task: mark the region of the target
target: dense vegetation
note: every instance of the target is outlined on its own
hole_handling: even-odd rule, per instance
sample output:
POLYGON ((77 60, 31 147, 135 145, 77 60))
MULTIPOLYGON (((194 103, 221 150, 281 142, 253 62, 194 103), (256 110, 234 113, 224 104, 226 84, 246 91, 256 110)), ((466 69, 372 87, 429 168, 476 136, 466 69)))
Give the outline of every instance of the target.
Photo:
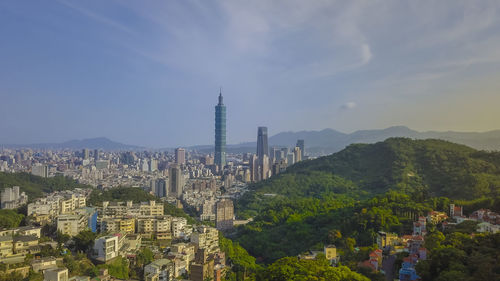
POLYGON ((25 216, 13 210, 3 209, 2 209, 0 211, 0 228, 9 228, 18 227, 25 216))
POLYGON ((444 196, 454 199, 472 200, 484 196, 496 196, 500 194, 500 152, 488 152, 478 151, 466 146, 440 140, 413 140, 405 138, 391 138, 375 144, 354 144, 337 153, 310 161, 303 161, 291 167, 287 172, 295 174, 321 171, 337 175, 356 183, 361 189, 372 192, 384 192, 390 189, 396 189, 411 193, 416 188, 422 188, 432 196, 444 196))
POLYGON ((132 201, 135 203, 144 202, 157 199, 155 196, 147 192, 140 188, 136 187, 120 187, 116 188, 112 188, 108 190, 94 190, 91 194, 87 202, 93 206, 102 206, 102 201, 111 201, 109 202, 118 201, 132 201))
POLYGON ((459 232, 453 232, 445 236, 441 233, 437 232, 430 235, 428 239, 430 242, 426 241, 426 246, 432 250, 428 259, 417 264, 417 271, 424 281, 451 281, 462 280, 466 281, 493 280, 500 280, 500 233, 489 235, 478 235, 472 236, 459 232))
POLYGON ((284 173, 251 186, 251 191, 245 194, 236 204, 237 215, 241 217, 254 217, 253 222, 239 228, 235 239, 261 262, 270 263, 287 256, 294 256, 308 249, 320 249, 325 243, 335 243, 352 270, 356 268, 356 261, 363 260, 351 251, 352 246, 370 247, 374 243, 377 231, 387 231, 403 234, 411 233, 412 221, 431 210, 447 211, 449 203, 454 202, 464 205, 466 214, 483 206, 497 211, 500 207, 500 153, 481 152, 464 146, 438 140, 413 140, 402 138, 394 138, 375 144, 355 144, 338 153, 317 159, 301 162, 291 167, 284 173))
POLYGON ((68 177, 58 176, 48 178, 44 178, 26 173, 8 173, 0 172, 0 190, 14 186, 20 186, 21 191, 26 192, 30 200, 37 198, 42 196, 44 192, 49 193, 54 191, 78 188, 90 188, 90 186, 77 183, 76 181, 68 177))
POLYGON ((247 251, 237 243, 233 242, 233 241, 222 236, 222 234, 219 234, 219 245, 222 252, 224 252, 228 261, 232 266, 232 270, 226 275, 225 280, 242 280, 246 278, 255 278, 255 274, 259 272, 262 268, 256 264, 256 260, 253 256, 249 255, 247 251))
POLYGON ((315 260, 300 260, 295 257, 289 257, 283 258, 270 265, 262 274, 262 280, 285 281, 319 280, 340 281, 368 281, 369 279, 362 275, 352 271, 347 267, 343 266, 335 267, 331 267, 328 262, 323 256, 315 260))

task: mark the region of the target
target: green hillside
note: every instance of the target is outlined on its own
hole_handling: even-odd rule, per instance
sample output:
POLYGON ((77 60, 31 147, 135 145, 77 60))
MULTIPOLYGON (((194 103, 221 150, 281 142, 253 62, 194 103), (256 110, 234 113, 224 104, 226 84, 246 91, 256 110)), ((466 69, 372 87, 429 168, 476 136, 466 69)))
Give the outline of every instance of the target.
POLYGON ((500 152, 482 152, 462 145, 440 140, 413 140, 405 138, 392 138, 375 144, 354 144, 335 154, 309 161, 303 161, 289 168, 286 172, 292 174, 313 173, 319 171, 333 174, 353 182, 362 190, 376 193, 394 189, 410 192, 417 188, 422 188, 432 196, 444 196, 455 199, 464 199, 469 200, 485 196, 497 195, 500 190, 500 152))
POLYGON ((42 196, 43 193, 49 193, 54 191, 78 188, 91 188, 87 185, 79 184, 74 180, 70 178, 61 176, 57 176, 49 178, 44 178, 37 176, 32 175, 28 173, 8 173, 0 172, 0 190, 14 186, 20 186, 21 191, 25 191, 28 196, 29 200, 31 200, 42 196))
POLYGON ((253 222, 239 228, 234 238, 253 255, 265 263, 270 263, 286 256, 294 256, 308 249, 320 249, 324 243, 336 243, 347 261, 352 261, 351 268, 355 268, 355 261, 360 259, 350 249, 353 245, 370 247, 375 240, 377 231, 388 231, 402 234, 410 232, 412 224, 416 217, 426 214, 430 209, 446 211, 450 202, 454 201, 465 206, 466 213, 479 207, 500 210, 500 153, 477 151, 468 147, 438 140, 414 140, 403 138, 394 138, 374 144, 356 144, 332 155, 313 160, 301 162, 289 168, 286 172, 250 186, 251 190, 236 202, 236 212, 239 217, 254 217, 253 222))

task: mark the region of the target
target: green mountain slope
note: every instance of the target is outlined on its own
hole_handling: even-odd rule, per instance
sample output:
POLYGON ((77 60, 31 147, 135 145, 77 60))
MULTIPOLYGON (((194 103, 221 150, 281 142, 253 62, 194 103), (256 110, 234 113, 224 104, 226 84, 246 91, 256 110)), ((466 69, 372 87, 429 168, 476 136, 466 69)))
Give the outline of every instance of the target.
POLYGON ((74 180, 66 177, 58 176, 50 178, 44 178, 26 173, 6 173, 0 172, 0 191, 6 188, 14 186, 20 186, 21 191, 26 192, 29 200, 31 200, 42 196, 43 193, 49 193, 54 191, 78 188, 91 188, 87 185, 79 184, 74 180))
POLYGON ((335 154, 309 161, 303 161, 289 168, 286 173, 295 174, 320 171, 334 174, 355 183, 362 190, 375 193, 384 192, 390 189, 396 189, 408 192, 422 188, 433 196, 446 196, 451 198, 468 200, 484 196, 498 195, 500 187, 500 152, 484 152, 475 150, 469 147, 440 140, 413 140, 405 138, 392 138, 375 144, 354 144, 335 154))
POLYGON ((466 208, 487 207, 495 209, 500 201, 500 153, 478 151, 468 147, 439 140, 414 140, 403 138, 395 138, 374 144, 356 144, 332 155, 313 160, 301 162, 289 168, 286 172, 251 186, 251 190, 235 203, 238 217, 254 217, 253 222, 239 228, 234 238, 252 254, 267 264, 286 256, 293 256, 312 248, 321 249, 323 244, 334 243, 343 248, 344 256, 357 259, 349 249, 353 241, 359 246, 371 246, 375 240, 377 231, 388 231, 403 234, 411 232, 412 222, 420 215, 425 215, 430 209, 445 211, 451 201, 460 201, 466 208))

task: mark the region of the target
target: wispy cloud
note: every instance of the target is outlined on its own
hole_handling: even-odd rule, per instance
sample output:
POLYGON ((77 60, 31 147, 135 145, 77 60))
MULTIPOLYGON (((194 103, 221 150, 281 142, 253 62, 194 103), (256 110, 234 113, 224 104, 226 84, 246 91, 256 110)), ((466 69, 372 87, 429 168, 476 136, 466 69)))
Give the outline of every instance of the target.
POLYGON ((137 33, 132 29, 128 27, 128 26, 117 21, 111 18, 95 12, 91 10, 69 1, 63 0, 55 0, 59 3, 80 13, 83 15, 88 17, 96 21, 107 25, 124 32, 132 34, 137 33))

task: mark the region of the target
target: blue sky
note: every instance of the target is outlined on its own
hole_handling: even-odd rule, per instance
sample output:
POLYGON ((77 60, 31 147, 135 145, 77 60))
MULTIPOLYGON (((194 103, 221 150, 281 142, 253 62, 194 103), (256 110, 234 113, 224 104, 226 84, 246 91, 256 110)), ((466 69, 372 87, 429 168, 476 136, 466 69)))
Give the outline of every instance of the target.
POLYGON ((268 126, 270 135, 283 131, 313 130, 331 128, 346 132, 403 125, 419 130, 485 131, 499 129, 500 111, 500 1, 301 1, 291 0, 261 1, 216 0, 212 1, 111 1, 21 1, 7 0, 0 3, 0 143, 54 142, 102 136, 126 143, 155 147, 182 146, 213 143, 214 108, 221 85, 228 114, 228 144, 256 139, 257 126, 268 126))

